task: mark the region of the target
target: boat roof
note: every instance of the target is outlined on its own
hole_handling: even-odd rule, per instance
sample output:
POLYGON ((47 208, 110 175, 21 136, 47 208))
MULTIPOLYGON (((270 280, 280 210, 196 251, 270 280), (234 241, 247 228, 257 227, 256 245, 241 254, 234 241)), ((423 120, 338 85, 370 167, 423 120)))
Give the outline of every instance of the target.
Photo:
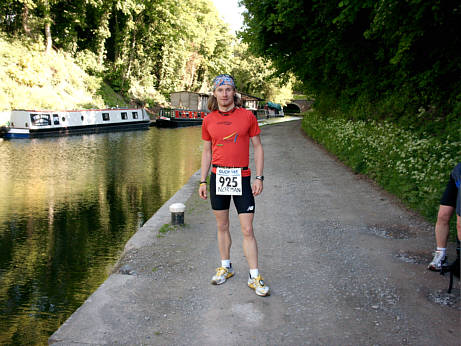
POLYGON ((12 111, 38 112, 48 112, 52 113, 53 112, 57 113, 58 112, 78 112, 99 111, 108 111, 129 110, 140 110, 144 108, 140 108, 128 107, 126 108, 113 108, 93 109, 87 109, 67 110, 52 110, 48 109, 42 110, 20 109, 15 109, 12 111))

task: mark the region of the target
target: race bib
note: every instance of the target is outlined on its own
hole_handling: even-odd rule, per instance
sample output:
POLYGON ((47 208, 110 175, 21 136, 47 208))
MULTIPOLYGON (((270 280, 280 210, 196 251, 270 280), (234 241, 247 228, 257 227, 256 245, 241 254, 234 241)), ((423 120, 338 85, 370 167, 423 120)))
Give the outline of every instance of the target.
POLYGON ((228 168, 216 167, 216 195, 242 195, 242 183, 241 168, 228 168))

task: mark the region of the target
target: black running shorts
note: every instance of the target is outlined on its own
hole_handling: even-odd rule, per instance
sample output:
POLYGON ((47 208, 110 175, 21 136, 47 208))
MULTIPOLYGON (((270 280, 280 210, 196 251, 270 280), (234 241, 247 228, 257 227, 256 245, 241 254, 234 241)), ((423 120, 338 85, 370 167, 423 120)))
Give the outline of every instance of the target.
POLYGON ((448 183, 441 199, 440 204, 446 206, 450 206, 454 208, 456 207, 456 203, 457 199, 458 189, 456 185, 455 181, 450 174, 450 179, 448 183))
POLYGON ((245 213, 255 213, 255 202, 251 187, 251 177, 242 177, 242 196, 220 195, 216 195, 216 174, 211 172, 210 181, 210 195, 211 205, 213 210, 228 210, 230 207, 230 201, 232 196, 233 198, 235 207, 236 207, 238 214, 245 213))

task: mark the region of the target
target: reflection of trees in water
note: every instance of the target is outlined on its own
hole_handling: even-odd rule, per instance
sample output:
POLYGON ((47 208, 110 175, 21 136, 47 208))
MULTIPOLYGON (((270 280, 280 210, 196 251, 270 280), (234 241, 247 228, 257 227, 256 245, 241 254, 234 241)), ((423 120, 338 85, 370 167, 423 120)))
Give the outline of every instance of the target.
POLYGON ((5 197, 0 203, 0 323, 0 343, 11 342, 13 336, 23 343, 31 340, 45 342, 48 336, 102 283, 126 242, 137 229, 141 217, 146 220, 170 197, 178 190, 200 166, 200 127, 172 130, 160 130, 153 128, 148 131, 114 133, 108 134, 6 142, 0 148, 0 159, 5 163, 0 170, 0 194, 5 197))

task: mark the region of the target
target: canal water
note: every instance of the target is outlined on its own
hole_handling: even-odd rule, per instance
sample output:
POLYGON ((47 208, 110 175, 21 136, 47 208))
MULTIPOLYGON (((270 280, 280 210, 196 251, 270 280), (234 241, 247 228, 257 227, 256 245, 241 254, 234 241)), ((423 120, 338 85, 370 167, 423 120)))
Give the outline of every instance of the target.
POLYGON ((135 131, 41 139, 0 141, 0 344, 46 344, 48 338, 86 299, 107 277, 129 238, 181 187, 200 166, 201 145, 200 126, 180 129, 163 129, 151 128, 146 131, 135 131))

